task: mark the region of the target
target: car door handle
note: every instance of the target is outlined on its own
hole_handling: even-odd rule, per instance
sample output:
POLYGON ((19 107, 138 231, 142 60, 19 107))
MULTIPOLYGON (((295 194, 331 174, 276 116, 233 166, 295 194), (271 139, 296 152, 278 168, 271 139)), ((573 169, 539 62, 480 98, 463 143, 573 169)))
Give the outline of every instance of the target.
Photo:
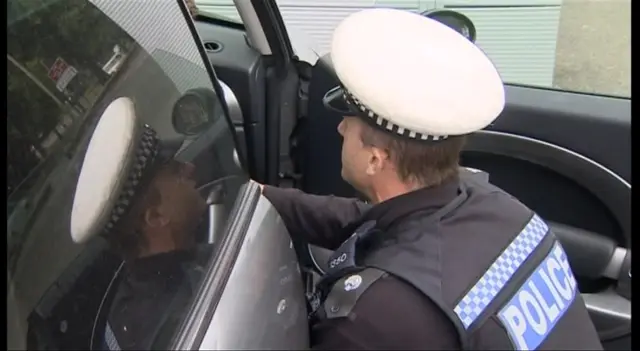
POLYGON ((624 258, 627 250, 618 246, 614 240, 608 237, 574 227, 552 222, 547 222, 566 252, 573 271, 579 276, 594 279, 604 277, 617 280, 623 265, 624 258))

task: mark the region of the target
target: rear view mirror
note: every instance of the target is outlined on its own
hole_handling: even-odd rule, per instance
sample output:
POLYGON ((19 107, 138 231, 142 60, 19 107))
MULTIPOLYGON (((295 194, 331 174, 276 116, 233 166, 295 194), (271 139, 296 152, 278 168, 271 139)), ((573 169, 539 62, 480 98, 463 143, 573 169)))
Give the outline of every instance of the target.
POLYGON ((213 90, 205 88, 196 88, 188 91, 175 102, 172 113, 172 123, 176 132, 185 135, 196 135, 208 128, 213 122, 222 116, 223 111, 217 96, 213 90))
POLYGON ((476 29, 471 20, 466 16, 456 11, 445 9, 437 9, 424 12, 422 15, 444 24, 461 34, 474 43, 476 39, 476 29))

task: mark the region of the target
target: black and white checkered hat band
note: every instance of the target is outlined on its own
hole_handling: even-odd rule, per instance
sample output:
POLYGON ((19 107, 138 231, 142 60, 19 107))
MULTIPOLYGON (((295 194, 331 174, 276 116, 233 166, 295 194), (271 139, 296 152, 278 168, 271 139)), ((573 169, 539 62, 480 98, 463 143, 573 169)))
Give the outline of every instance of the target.
POLYGON ((140 137, 141 139, 136 149, 132 167, 126 182, 111 213, 110 219, 105 226, 104 230, 107 233, 114 228, 119 220, 128 212, 133 201, 148 170, 154 163, 159 151, 160 144, 156 132, 146 124, 140 137))
POLYGON ((350 93, 343 87, 343 97, 346 103, 355 107, 360 112, 362 116, 367 118, 380 127, 389 131, 408 138, 413 139, 427 141, 440 141, 448 138, 448 136, 438 136, 419 133, 402 127, 377 114, 368 108, 353 95, 350 93))

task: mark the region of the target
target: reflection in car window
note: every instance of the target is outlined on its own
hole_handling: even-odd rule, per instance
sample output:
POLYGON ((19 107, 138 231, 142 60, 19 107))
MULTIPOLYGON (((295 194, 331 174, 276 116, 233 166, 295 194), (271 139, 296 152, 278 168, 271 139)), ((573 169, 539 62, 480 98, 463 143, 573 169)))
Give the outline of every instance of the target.
MULTIPOLYGON (((122 348, 165 348, 191 301, 192 293, 198 288, 202 270, 185 270, 190 277, 176 282, 189 287, 178 292, 160 290, 161 283, 129 279, 130 263, 138 262, 136 254, 127 258, 122 246, 133 230, 121 232, 124 239, 119 241, 108 235, 96 235, 84 243, 73 242, 70 231, 70 218, 77 182, 91 137, 105 108, 119 97, 129 98, 139 119, 155 132, 166 150, 180 150, 173 161, 169 158, 151 177, 150 184, 189 177, 186 187, 213 183, 224 192, 224 208, 230 208, 246 177, 233 161, 234 139, 202 59, 178 2, 173 0, 142 1, 138 0, 8 0, 7 71, 8 76, 7 141, 8 349, 94 349, 112 346, 106 335, 115 334, 122 348), (143 294, 153 287, 150 300, 156 304, 128 304, 129 313, 114 314, 112 303, 122 297, 147 301, 143 294), (200 123, 185 134, 173 127, 176 118, 200 123), (166 299, 153 300, 153 294, 163 294, 166 299), (136 326, 139 334, 128 335, 136 326), (172 307, 161 304, 166 300, 172 307), (121 288, 128 283, 128 290, 121 288)), ((198 244, 197 256, 203 260, 188 263, 203 269, 216 246, 210 237, 196 229, 192 233, 198 244)), ((174 200, 185 192, 170 186, 158 187, 159 202, 174 200)), ((133 201, 143 210, 151 188, 144 188, 133 201)), ((126 214, 135 228, 138 223, 133 211, 126 214)), ((150 270, 160 271, 166 267, 151 265, 150 270)), ((197 193, 206 197, 208 186, 197 193)), ((175 212, 185 213, 182 207, 174 207, 175 212)))

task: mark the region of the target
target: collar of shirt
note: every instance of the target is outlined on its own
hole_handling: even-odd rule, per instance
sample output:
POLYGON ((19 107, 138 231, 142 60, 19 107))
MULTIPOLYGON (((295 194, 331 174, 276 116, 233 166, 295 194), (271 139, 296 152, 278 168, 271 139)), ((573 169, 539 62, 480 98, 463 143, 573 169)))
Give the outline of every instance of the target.
MULTIPOLYGON (((386 232, 409 215, 419 212, 426 216, 434 213, 448 204, 456 198, 460 193, 460 178, 455 176, 435 187, 423 188, 394 197, 371 207, 362 217, 346 226, 343 230, 351 235, 359 226, 368 221, 376 221, 375 230, 378 231, 386 232)), ((365 240, 371 244, 380 240, 384 241, 389 238, 383 239, 384 235, 372 235, 373 242, 365 240)))
POLYGON ((423 212, 427 215, 432 213, 445 206, 459 195, 459 177, 454 177, 437 186, 418 189, 414 191, 397 196, 375 205, 368 211, 364 215, 360 221, 361 223, 371 219, 377 222, 376 228, 382 230, 388 229, 395 223, 408 215, 418 211, 423 212))

